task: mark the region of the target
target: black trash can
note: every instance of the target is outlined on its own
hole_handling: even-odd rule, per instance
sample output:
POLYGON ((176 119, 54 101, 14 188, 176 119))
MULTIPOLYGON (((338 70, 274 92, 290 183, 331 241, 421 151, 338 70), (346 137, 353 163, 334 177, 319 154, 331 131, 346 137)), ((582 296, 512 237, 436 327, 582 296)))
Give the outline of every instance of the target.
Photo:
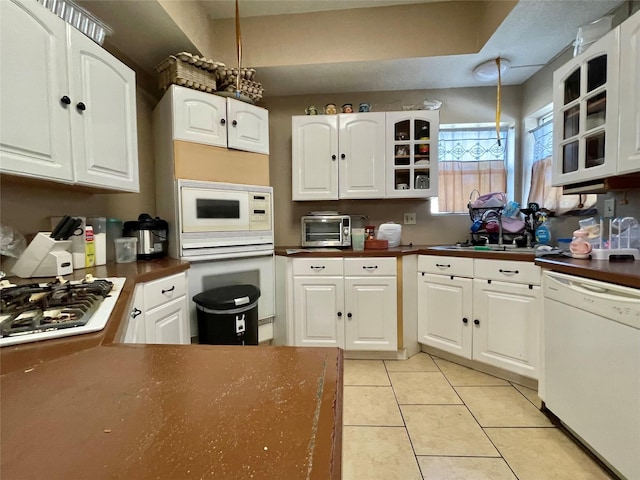
POLYGON ((257 302, 260 295, 259 287, 249 284, 243 284, 215 288, 200 293, 194 296, 192 300, 196 303, 199 339, 200 344, 227 345, 258 345, 258 319, 257 302))

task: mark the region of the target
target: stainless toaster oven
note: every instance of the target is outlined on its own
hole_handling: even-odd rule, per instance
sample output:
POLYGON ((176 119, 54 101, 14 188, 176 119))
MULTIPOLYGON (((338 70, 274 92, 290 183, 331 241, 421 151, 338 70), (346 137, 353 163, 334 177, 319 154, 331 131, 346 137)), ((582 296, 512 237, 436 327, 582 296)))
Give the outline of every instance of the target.
POLYGON ((301 218, 301 245, 304 247, 351 247, 351 219, 349 215, 343 215, 338 212, 312 212, 301 218))

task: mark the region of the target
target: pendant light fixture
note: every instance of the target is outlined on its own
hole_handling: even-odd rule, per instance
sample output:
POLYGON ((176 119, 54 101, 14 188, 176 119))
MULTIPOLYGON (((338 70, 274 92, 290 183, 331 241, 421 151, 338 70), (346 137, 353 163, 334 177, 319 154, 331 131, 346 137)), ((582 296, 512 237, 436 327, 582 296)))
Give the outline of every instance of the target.
POLYGON ((508 72, 510 68, 510 63, 507 59, 498 57, 498 58, 489 60, 475 67, 473 71, 473 74, 476 79, 483 82, 492 82, 497 80, 499 75, 502 76, 508 72))

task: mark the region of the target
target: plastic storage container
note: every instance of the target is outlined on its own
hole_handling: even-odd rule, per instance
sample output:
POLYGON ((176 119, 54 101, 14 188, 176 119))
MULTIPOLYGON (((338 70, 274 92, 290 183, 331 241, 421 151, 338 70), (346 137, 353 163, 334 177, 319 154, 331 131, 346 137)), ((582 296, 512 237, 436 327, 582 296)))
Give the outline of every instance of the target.
POLYGON ((217 345, 258 345, 258 318, 257 303, 260 296, 260 288, 250 284, 243 284, 220 287, 201 292, 193 297, 193 301, 196 303, 199 343, 217 345))

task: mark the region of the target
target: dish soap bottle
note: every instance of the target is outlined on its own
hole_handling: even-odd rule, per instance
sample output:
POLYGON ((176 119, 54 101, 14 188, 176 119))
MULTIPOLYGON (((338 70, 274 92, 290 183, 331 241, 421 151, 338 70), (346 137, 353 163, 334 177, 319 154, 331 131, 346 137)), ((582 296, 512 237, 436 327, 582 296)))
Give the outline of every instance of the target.
POLYGON ((542 222, 536 229, 535 232, 535 239, 537 243, 542 245, 546 245, 550 244, 551 240, 551 236, 549 226, 547 222, 547 215, 543 213, 541 214, 542 222))

